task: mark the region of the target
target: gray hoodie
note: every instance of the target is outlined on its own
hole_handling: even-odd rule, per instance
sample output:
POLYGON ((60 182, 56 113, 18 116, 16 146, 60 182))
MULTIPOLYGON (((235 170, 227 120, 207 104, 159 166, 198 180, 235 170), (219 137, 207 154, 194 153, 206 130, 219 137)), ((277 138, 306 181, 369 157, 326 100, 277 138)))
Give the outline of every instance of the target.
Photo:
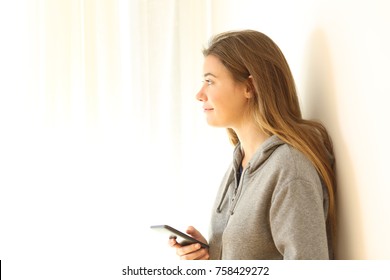
POLYGON ((326 225, 326 219, 328 208, 328 195, 313 164, 300 152, 282 141, 276 136, 272 136, 261 145, 243 171, 239 181, 238 174, 242 159, 240 144, 234 150, 234 160, 224 177, 216 198, 211 219, 209 239, 210 251, 210 259, 328 259, 332 254, 328 241, 326 225))

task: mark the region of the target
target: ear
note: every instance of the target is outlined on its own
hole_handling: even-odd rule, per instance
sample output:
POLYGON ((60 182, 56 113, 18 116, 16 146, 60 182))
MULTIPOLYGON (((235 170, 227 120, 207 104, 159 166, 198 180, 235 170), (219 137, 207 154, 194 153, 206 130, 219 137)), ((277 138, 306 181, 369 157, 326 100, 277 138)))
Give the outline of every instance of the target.
POLYGON ((246 82, 246 86, 245 97, 249 99, 253 97, 255 89, 254 90, 253 81, 253 77, 250 75, 247 80, 246 82))

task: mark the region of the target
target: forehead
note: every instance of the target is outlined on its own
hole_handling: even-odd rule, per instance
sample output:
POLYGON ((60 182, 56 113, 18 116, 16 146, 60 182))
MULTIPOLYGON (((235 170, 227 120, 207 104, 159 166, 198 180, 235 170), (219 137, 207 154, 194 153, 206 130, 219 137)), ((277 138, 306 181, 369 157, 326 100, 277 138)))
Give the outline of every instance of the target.
POLYGON ((211 55, 205 56, 203 68, 204 72, 204 75, 211 74, 215 76, 219 76, 227 74, 229 74, 228 70, 226 68, 218 57, 211 55))

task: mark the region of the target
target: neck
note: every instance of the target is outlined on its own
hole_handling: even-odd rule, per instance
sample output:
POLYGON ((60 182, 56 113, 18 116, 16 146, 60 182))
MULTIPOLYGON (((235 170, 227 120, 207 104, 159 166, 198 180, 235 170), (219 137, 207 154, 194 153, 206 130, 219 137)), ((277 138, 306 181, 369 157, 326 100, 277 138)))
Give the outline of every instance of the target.
POLYGON ((246 124, 246 125, 239 128, 234 129, 240 141, 241 146, 244 156, 242 162, 242 166, 245 168, 248 163, 251 159, 256 151, 264 141, 270 137, 270 136, 260 129, 254 124, 246 124))

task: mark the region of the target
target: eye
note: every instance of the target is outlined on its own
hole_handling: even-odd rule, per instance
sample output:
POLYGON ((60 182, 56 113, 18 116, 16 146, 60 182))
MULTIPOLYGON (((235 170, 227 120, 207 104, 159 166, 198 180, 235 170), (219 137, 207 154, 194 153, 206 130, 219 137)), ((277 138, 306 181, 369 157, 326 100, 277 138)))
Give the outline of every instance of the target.
POLYGON ((206 79, 202 82, 205 83, 205 81, 208 85, 212 85, 213 82, 209 79, 206 79))

